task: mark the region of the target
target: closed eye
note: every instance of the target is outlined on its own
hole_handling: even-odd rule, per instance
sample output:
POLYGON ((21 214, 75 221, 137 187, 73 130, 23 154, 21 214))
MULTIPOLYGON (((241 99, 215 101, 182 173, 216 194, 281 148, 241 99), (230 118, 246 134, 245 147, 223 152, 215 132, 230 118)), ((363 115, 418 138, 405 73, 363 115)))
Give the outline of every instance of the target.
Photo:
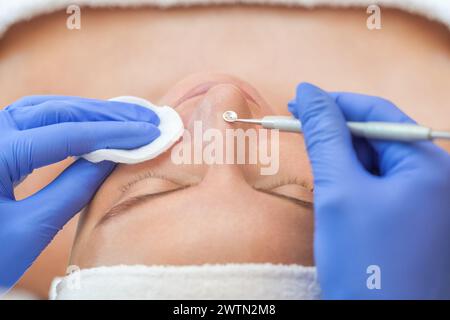
POLYGON ((295 203, 304 207, 311 208, 313 207, 314 200, 313 199, 313 188, 309 186, 307 182, 295 177, 291 178, 286 178, 274 177, 274 179, 259 182, 259 184, 252 186, 255 190, 276 196, 285 199, 289 200, 295 203))
POLYGON ((290 196, 279 193, 274 192, 270 190, 259 190, 257 191, 265 193, 272 196, 273 196, 290 201, 297 205, 301 206, 308 209, 312 209, 313 207, 313 202, 300 199, 300 198, 290 196))
MULTIPOLYGON (((180 182, 163 175, 149 171, 136 176, 125 184, 120 186, 122 197, 126 197, 126 200, 117 202, 111 209, 109 209, 97 225, 100 225, 110 219, 130 210, 140 205, 149 200, 176 192, 197 184, 200 180, 195 183, 192 180, 190 184, 181 184, 180 182), (145 189, 145 194, 132 195, 134 186, 144 181, 148 181, 149 185, 145 189)), ((253 186, 255 190, 286 200, 308 209, 313 209, 313 200, 312 191, 306 187, 304 183, 300 183, 295 179, 285 180, 281 179, 277 179, 268 184, 259 187, 253 186)))
POLYGON ((155 193, 147 193, 142 195, 131 197, 126 200, 115 205, 110 209, 106 213, 99 222, 98 225, 100 225, 109 219, 120 215, 142 204, 151 199, 173 193, 177 191, 180 191, 189 187, 190 186, 179 186, 179 187, 164 191, 155 193))
POLYGON ((142 181, 150 179, 153 181, 158 180, 162 182, 164 181, 173 185, 186 186, 190 185, 192 183, 183 183, 177 179, 174 179, 162 174, 157 173, 153 171, 146 171, 146 172, 135 175, 133 178, 120 186, 119 189, 123 194, 125 193, 137 184, 142 181))

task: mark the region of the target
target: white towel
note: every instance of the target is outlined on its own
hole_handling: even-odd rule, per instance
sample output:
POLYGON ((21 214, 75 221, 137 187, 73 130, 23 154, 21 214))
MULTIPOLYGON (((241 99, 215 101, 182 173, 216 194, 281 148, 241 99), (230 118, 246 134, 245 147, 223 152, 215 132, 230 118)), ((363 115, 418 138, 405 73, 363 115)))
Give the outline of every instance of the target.
POLYGON ((86 269, 73 273, 66 277, 54 280, 50 292, 50 299, 125 299, 129 300, 136 299, 166 300, 181 299, 219 299, 228 300, 233 299, 242 300, 253 299, 257 300, 266 299, 319 299, 320 291, 316 278, 315 268, 296 265, 268 264, 237 264, 182 266, 162 266, 124 265, 86 269))
POLYGON ((445 24, 450 29, 450 0, 0 0, 0 36, 14 23, 32 18, 39 15, 67 8, 70 4, 77 4, 81 6, 98 7, 130 7, 147 6, 166 7, 196 5, 227 4, 241 3, 250 4, 256 4, 279 5, 312 7, 321 6, 344 7, 352 7, 359 6, 366 7, 372 4, 377 4, 383 7, 397 8, 405 11, 422 15, 445 24))

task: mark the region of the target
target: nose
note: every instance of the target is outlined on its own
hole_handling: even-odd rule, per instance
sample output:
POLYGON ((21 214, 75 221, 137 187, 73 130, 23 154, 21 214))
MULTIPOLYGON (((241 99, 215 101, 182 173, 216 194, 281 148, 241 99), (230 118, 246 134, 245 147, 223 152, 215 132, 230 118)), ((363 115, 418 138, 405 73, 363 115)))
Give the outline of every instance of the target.
POLYGON ((246 129, 250 126, 236 123, 232 124, 225 122, 222 116, 225 111, 230 110, 234 111, 242 118, 249 118, 254 117, 257 110, 253 102, 249 102, 243 92, 236 86, 232 84, 219 84, 209 89, 195 110, 187 121, 187 125, 188 129, 191 129, 195 121, 201 121, 203 129, 215 128, 220 130, 224 130, 228 128, 238 128, 246 129))
MULTIPOLYGON (((192 139, 190 142, 194 153, 198 150, 196 146, 202 145, 202 164, 207 164, 203 180, 203 183, 213 180, 214 185, 222 184, 227 185, 230 178, 234 176, 236 183, 245 181, 246 170, 242 170, 249 165, 238 161, 238 157, 244 156, 244 162, 248 160, 249 152, 256 154, 258 148, 256 139, 255 145, 250 146, 249 142, 245 141, 244 147, 241 146, 238 151, 238 144, 236 140, 231 144, 226 132, 230 130, 241 129, 246 132, 249 129, 256 129, 256 127, 240 123, 229 123, 225 121, 222 116, 225 111, 230 110, 235 111, 241 118, 250 118, 260 116, 259 106, 248 100, 245 93, 235 85, 231 84, 219 84, 207 90, 208 91, 199 102, 188 118, 184 118, 186 128, 191 133, 192 139), (208 136, 207 131, 212 132, 210 129, 216 132, 221 132, 218 138, 223 140, 219 148, 224 151, 219 157, 214 151, 214 160, 209 163, 206 157, 210 154, 206 151, 212 141, 204 141, 201 137, 208 136), (217 159, 223 159, 223 162, 216 163, 217 159), (201 127, 201 133, 199 136, 199 123, 201 127), (198 142, 199 137, 202 141, 198 142)), ((214 142, 217 142, 217 136, 214 142)))

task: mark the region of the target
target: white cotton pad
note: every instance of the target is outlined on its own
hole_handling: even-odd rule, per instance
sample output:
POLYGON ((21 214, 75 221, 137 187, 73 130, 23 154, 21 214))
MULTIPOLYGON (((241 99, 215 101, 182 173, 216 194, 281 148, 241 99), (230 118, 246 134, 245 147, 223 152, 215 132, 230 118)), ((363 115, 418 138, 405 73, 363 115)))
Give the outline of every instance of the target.
POLYGON ((146 161, 155 158, 170 148, 183 134, 184 128, 182 120, 177 112, 172 108, 168 106, 156 106, 144 99, 131 96, 122 96, 110 99, 110 101, 116 101, 136 104, 147 108, 155 112, 160 119, 160 123, 158 127, 161 133, 160 136, 149 144, 132 150, 108 149, 101 149, 84 155, 81 157, 93 163, 97 163, 106 160, 118 163, 122 163, 133 164, 146 161))

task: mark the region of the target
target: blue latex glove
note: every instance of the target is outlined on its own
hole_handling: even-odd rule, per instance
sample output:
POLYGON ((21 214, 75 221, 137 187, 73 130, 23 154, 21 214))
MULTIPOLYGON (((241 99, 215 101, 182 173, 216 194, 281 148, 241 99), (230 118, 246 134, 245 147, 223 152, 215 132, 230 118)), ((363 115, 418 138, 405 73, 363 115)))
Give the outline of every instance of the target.
POLYGON ((67 222, 86 205, 98 188, 114 167, 113 163, 106 161, 96 164, 80 159, 64 171, 56 180, 39 192, 21 201, 16 201, 14 195, 14 186, 37 168, 61 161, 69 156, 78 156, 98 149, 109 148, 132 149, 149 143, 159 136, 159 117, 152 111, 133 104, 60 96, 33 96, 21 99, 0 112, 0 276, 0 288, 9 288, 16 282, 63 226, 67 222))
POLYGON ((378 121, 415 123, 390 102, 380 98, 350 93, 335 93, 329 94, 310 84, 300 84, 297 89, 296 98, 289 106, 290 111, 301 120, 306 144, 314 175, 315 227, 314 249, 318 275, 324 298, 372 299, 377 298, 450 298, 450 155, 431 142, 406 143, 381 141, 369 141, 352 137, 344 121, 378 121), (381 284, 381 289, 368 289, 367 279, 371 287, 381 284))

